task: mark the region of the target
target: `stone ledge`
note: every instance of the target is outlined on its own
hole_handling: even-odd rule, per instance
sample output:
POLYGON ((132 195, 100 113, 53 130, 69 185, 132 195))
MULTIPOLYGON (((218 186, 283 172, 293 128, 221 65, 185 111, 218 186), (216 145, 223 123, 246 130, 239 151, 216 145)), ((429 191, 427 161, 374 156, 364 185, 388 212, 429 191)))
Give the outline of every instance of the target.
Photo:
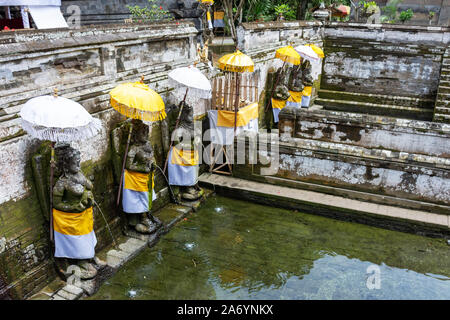
POLYGON ((297 20, 295 21, 281 21, 259 22, 252 22, 242 23, 241 25, 244 30, 256 31, 259 30, 266 30, 271 29, 276 30, 291 29, 295 29, 303 27, 320 27, 324 25, 318 21, 303 21, 297 20))
POLYGON ((441 123, 417 120, 409 119, 402 119, 391 117, 348 112, 335 111, 331 110, 306 110, 302 109, 298 112, 297 116, 301 117, 322 118, 324 122, 335 123, 344 122, 349 124, 356 125, 361 124, 365 125, 369 124, 372 128, 382 128, 382 129, 399 131, 409 133, 419 133, 425 135, 429 134, 448 137, 450 138, 450 125, 441 123))
POLYGON ((450 170, 450 159, 443 158, 404 152, 399 152, 383 149, 375 149, 367 148, 351 145, 309 139, 295 138, 284 138, 282 142, 280 142, 280 147, 317 151, 328 152, 335 154, 345 155, 372 160, 390 161, 409 165, 433 167, 441 168, 446 170, 450 170))
POLYGON ((323 215, 335 218, 347 220, 379 226, 395 230, 407 231, 429 236, 440 237, 450 237, 450 216, 371 203, 315 192, 271 185, 227 176, 222 176, 208 173, 204 173, 199 177, 199 181, 202 185, 210 187, 221 193, 242 199, 257 201, 264 204, 279 207, 299 210, 308 213, 323 215))
POLYGON ((137 32, 158 31, 166 29, 177 29, 188 28, 197 33, 193 22, 185 21, 173 21, 171 22, 159 23, 139 24, 135 23, 131 24, 110 24, 91 26, 83 26, 78 29, 69 29, 65 28, 61 29, 41 30, 19 30, 7 32, 0 32, 0 44, 25 43, 34 41, 51 40, 78 38, 82 38, 91 36, 98 37, 103 35, 120 34, 127 34, 133 36, 132 34, 137 32))

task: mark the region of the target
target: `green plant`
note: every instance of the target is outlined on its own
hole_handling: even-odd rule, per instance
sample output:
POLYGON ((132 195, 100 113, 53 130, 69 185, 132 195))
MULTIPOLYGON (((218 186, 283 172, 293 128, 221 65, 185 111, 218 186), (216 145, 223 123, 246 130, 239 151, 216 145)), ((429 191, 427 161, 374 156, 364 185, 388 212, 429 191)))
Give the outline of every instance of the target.
POLYGON ((434 11, 430 11, 429 14, 429 18, 430 20, 434 18, 432 17, 434 17, 436 13, 434 11))
POLYGON ((269 16, 268 18, 270 12, 272 8, 272 1, 270 0, 250 0, 249 3, 248 7, 246 7, 246 10, 245 17, 247 21, 264 20, 268 20, 269 16))
POLYGON ((382 10, 383 10, 384 16, 381 17, 383 23, 383 20, 389 23, 394 23, 397 18, 397 12, 399 4, 404 0, 390 0, 382 10))
POLYGON ((151 22, 165 20, 170 20, 173 18, 168 11, 164 10, 162 7, 157 5, 155 0, 148 0, 150 7, 145 6, 141 8, 141 7, 137 5, 133 6, 127 5, 127 6, 132 16, 133 21, 138 22, 151 22))
POLYGON ((295 20, 296 16, 295 12, 289 5, 285 4, 282 4, 274 6, 274 11, 277 17, 281 15, 284 16, 286 20, 295 20))
POLYGON ((377 6, 376 2, 374 1, 361 1, 360 0, 359 5, 363 7, 364 11, 368 11, 366 10, 371 6, 377 6))
POLYGON ((404 23, 412 18, 414 14, 411 8, 407 10, 403 11, 400 14, 399 19, 404 23))

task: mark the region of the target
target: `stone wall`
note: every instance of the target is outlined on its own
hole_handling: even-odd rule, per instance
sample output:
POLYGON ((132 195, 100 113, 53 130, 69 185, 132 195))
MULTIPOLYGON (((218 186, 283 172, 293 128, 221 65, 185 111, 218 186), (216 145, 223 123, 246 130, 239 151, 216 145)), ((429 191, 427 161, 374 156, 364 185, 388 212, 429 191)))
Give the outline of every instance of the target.
POLYGON ((440 27, 431 27, 387 25, 370 26, 351 23, 347 24, 333 23, 324 28, 324 50, 326 54, 322 75, 321 88, 323 94, 319 94, 318 104, 324 105, 327 109, 386 115, 398 117, 426 120, 431 120, 433 116, 434 102, 436 98, 443 56, 450 40, 449 28, 440 27))
MULTIPOLYGON (((324 48, 325 58, 317 73, 322 73, 314 85, 313 101, 331 110, 348 111, 422 120, 432 120, 442 66, 443 56, 450 41, 450 29, 445 27, 404 26, 400 25, 369 25, 352 23, 331 23, 324 26, 318 22, 292 21, 286 22, 244 23, 238 29, 238 47, 253 58, 256 66, 256 72, 260 72, 259 90, 261 97, 260 102, 266 98, 267 75, 281 66, 282 62, 274 57, 274 50, 290 43, 294 44, 315 43, 324 48)), ((262 123, 269 123, 260 117, 262 123)))
MULTIPOLYGON (((0 275, 8 285, 10 293, 15 298, 27 297, 55 277, 48 241, 48 226, 41 211, 31 169, 31 156, 39 151, 41 142, 30 138, 21 128, 18 113, 25 102, 31 98, 51 93, 57 87, 60 95, 80 103, 95 117, 100 119, 104 126, 100 134, 92 139, 72 144, 81 151, 82 169, 85 174, 93 178, 95 187, 94 194, 114 232, 120 232, 120 213, 115 208, 114 201, 116 189, 110 157, 110 133, 112 126, 125 119, 110 107, 108 92, 120 82, 138 81, 143 74, 147 83, 154 89, 161 93, 168 107, 171 101, 167 81, 167 73, 173 68, 191 63, 196 55, 194 39, 197 32, 191 23, 182 22, 147 25, 124 25, 83 28, 76 30, 22 31, 0 34, 0 244, 0 275)), ((158 163, 162 165, 164 154, 160 123, 152 124, 151 139, 158 163)), ((112 242, 106 230, 102 217, 95 208, 95 228, 99 241, 97 250, 112 242)), ((160 175, 155 181, 157 192, 166 186, 160 175)))
MULTIPOLYGON (((449 12, 450 2, 447 0, 403 0, 399 5, 397 11, 399 15, 402 10, 412 9, 414 13, 413 18, 409 21, 406 22, 406 24, 417 25, 430 25, 429 15, 430 10, 431 11, 435 12, 435 15, 431 21, 431 25, 449 26, 449 12)), ((390 1, 388 0, 377 0, 375 1, 382 9, 390 1)))
MULTIPOLYGON (((132 5, 130 6, 138 5, 142 7, 150 5, 147 0, 136 0, 132 1, 120 0, 110 0, 106 1, 102 0, 86 0, 82 1, 76 0, 62 0, 62 4, 61 9, 66 19, 73 13, 69 10, 71 6, 79 6, 81 14, 81 25, 95 24, 116 23, 124 22, 124 19, 130 18, 130 14, 127 5, 132 5)), ((166 10, 175 6, 176 4, 176 0, 159 0, 154 3, 159 6, 161 5, 166 10)))
MULTIPOLYGON (((255 64, 255 72, 259 74, 258 90, 260 98, 259 103, 260 126, 265 127, 270 127, 271 116, 271 112, 265 113, 264 108, 271 93, 270 91, 273 86, 273 77, 269 76, 282 66, 283 62, 279 59, 275 59, 275 50, 289 44, 296 46, 301 44, 314 43, 323 47, 322 39, 323 35, 323 27, 320 22, 298 21, 290 21, 288 22, 243 23, 237 30, 238 38, 238 48, 244 52, 252 58, 255 64)), ((320 76, 315 82, 313 96, 317 95, 320 80, 320 76)), ((319 65, 316 71, 317 75, 322 67, 319 65)))

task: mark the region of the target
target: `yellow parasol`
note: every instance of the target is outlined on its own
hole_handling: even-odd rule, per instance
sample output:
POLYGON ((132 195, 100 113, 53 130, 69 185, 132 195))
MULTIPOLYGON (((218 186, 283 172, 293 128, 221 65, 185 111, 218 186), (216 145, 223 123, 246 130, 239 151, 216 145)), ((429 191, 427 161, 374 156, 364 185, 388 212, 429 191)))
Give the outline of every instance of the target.
MULTIPOLYGON (((290 45, 277 49, 275 54, 275 58, 281 59, 283 62, 281 69, 283 69, 286 63, 286 62, 290 63, 294 65, 299 65, 301 62, 301 57, 299 53, 290 45)), ((278 74, 274 87, 272 90, 271 97, 268 101, 265 108, 265 112, 267 112, 269 108, 270 102, 272 100, 274 91, 277 85, 278 85, 279 79, 280 74, 278 74)))
POLYGON ((282 60, 282 61, 290 63, 295 65, 299 65, 301 62, 301 57, 297 51, 290 45, 287 46, 276 50, 275 57, 282 60))
MULTIPOLYGON (((114 88, 110 93, 110 101, 112 106, 115 110, 129 118, 152 122, 162 120, 166 117, 164 101, 159 94, 144 84, 144 77, 142 76, 140 82, 128 83, 121 84, 114 88)), ((119 189, 117 199, 117 206, 119 206, 124 172, 133 126, 131 124, 130 126, 125 153, 123 160, 121 176, 119 184, 119 189)))
POLYGON ((162 120, 166 117, 164 101, 161 96, 142 82, 136 82, 132 83, 127 83, 121 84, 114 88, 110 93, 112 106, 115 110, 129 118, 138 119, 146 121, 155 121, 162 120))
MULTIPOLYGON (((218 62, 218 66, 221 70, 236 73, 235 79, 236 83, 236 96, 234 106, 235 117, 234 118, 234 136, 236 135, 237 123, 237 115, 239 104, 240 99, 239 95, 240 91, 240 78, 239 73, 250 72, 254 72, 254 63, 251 58, 240 51, 236 50, 233 54, 227 54, 220 58, 218 62)), ((231 165, 226 162, 220 165, 216 170, 220 169, 224 165, 228 164, 231 174, 231 165)), ((227 153, 225 151, 225 157, 227 157, 227 153)), ((216 161, 215 159, 213 165, 216 161)))
MULTIPOLYGON (((219 59, 218 64, 219 62, 219 68, 225 71, 236 72, 234 73, 253 72, 254 70, 254 63, 250 57, 244 54, 241 51, 237 50, 234 53, 225 55, 219 59)), ((239 95, 237 93, 235 103, 235 123, 234 132, 236 132, 237 116, 238 107, 239 101, 239 95)), ((239 90, 240 84, 240 80, 239 76, 236 76, 236 87, 237 92, 241 92, 239 90)))
POLYGON ((231 54, 225 55, 219 59, 218 63, 221 70, 233 72, 240 72, 238 73, 247 72, 254 72, 254 63, 250 57, 237 50, 237 51, 231 54))
POLYGON ((308 46, 312 48, 314 52, 315 51, 317 53, 320 58, 324 58, 324 53, 322 49, 314 44, 306 44, 306 46, 308 46))

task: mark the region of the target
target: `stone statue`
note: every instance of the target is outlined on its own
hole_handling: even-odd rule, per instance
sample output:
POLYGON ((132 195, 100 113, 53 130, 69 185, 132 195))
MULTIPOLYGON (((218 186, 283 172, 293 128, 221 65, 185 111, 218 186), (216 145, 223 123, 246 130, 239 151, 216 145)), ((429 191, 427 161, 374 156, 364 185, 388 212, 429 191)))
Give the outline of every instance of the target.
POLYGON ((302 82, 304 86, 311 86, 313 85, 312 68, 311 64, 308 60, 304 60, 306 61, 302 64, 302 82))
POLYGON ((303 76, 302 69, 301 65, 296 65, 291 68, 291 70, 289 78, 289 82, 288 87, 290 91, 298 92, 302 91, 304 87, 303 82, 303 76))
MULTIPOLYGON (((168 160, 169 166, 169 180, 170 184, 176 185, 180 186, 180 193, 182 199, 190 201, 196 200, 203 196, 204 192, 197 184, 198 176, 198 164, 186 166, 175 166, 172 162, 172 153, 175 149, 172 149, 168 160), (180 174, 179 170, 185 171, 180 174), (183 177, 181 180, 181 174, 183 177)), ((194 131, 194 123, 193 108, 189 105, 185 103, 180 119, 179 126, 173 138, 174 140, 174 148, 181 150, 185 150, 194 152, 194 147, 197 141, 196 142, 194 131)))
POLYGON ((276 78, 274 79, 278 79, 278 83, 277 83, 273 97, 278 100, 286 100, 290 97, 289 91, 287 85, 288 85, 289 77, 289 73, 287 68, 280 68, 277 72, 276 78))
POLYGON ((56 148, 56 153, 62 174, 57 181, 53 189, 53 220, 55 240, 55 257, 73 259, 77 260, 77 264, 81 270, 81 279, 91 279, 97 275, 97 270, 90 261, 92 258, 98 265, 101 261, 95 257, 95 248, 97 241, 93 227, 94 223, 93 214, 94 197, 92 192, 93 188, 93 184, 89 179, 85 177, 80 168, 80 152, 68 145, 64 145, 56 148))
POLYGON ((155 232, 163 224, 149 212, 151 208, 149 198, 150 193, 153 200, 157 199, 153 189, 154 181, 155 158, 152 147, 148 139, 149 131, 149 127, 140 120, 133 119, 132 124, 133 128, 132 139, 127 156, 124 176, 123 197, 122 201, 123 209, 127 214, 128 222, 129 227, 134 228, 137 232, 147 234, 155 232))
POLYGON ((301 106, 303 108, 309 108, 311 100, 312 94, 313 79, 312 72, 312 68, 311 64, 307 59, 302 65, 302 82, 304 86, 302 97, 301 106))

